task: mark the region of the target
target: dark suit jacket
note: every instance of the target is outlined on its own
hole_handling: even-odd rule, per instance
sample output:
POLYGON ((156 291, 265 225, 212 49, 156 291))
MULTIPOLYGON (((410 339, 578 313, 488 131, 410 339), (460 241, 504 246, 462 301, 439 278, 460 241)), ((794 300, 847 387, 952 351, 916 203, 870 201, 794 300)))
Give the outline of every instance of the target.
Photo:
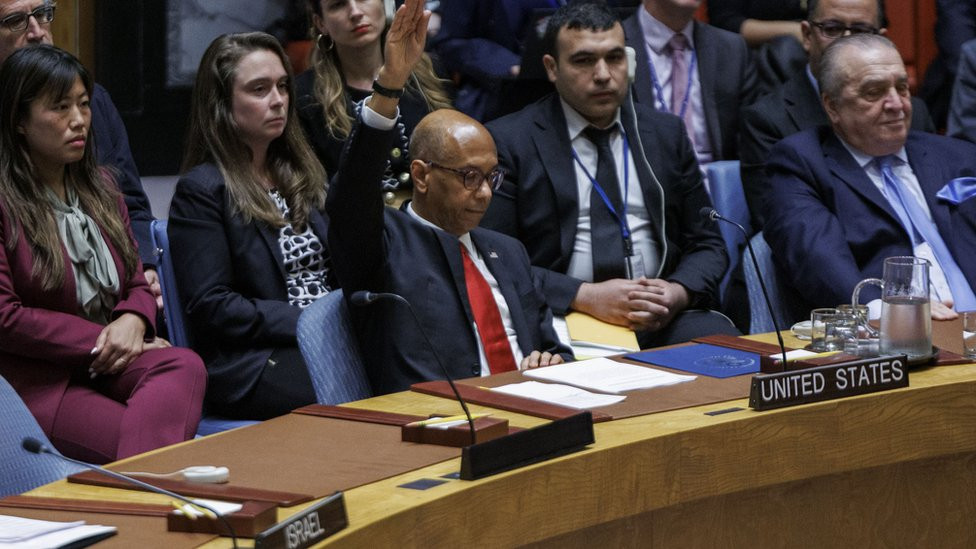
MULTIPOLYGON (((518 112, 491 122, 488 126, 496 141, 500 164, 506 173, 506 179, 494 196, 481 225, 517 237, 526 246, 533 265, 546 270, 541 278, 548 303, 559 315, 568 311, 582 281, 565 275, 573 248, 579 214, 576 177, 565 118, 558 95, 553 94, 518 112)), ((694 307, 707 307, 716 304, 716 288, 729 262, 718 230, 702 221, 698 210, 711 204, 702 184, 701 174, 683 123, 676 116, 637 105, 637 130, 633 126, 629 109, 623 110, 621 118, 630 143, 646 205, 651 212, 657 212, 661 206, 660 194, 651 176, 651 168, 663 188, 664 199, 666 251, 660 278, 680 283, 692 293, 694 307), (638 142, 643 144, 643 155, 639 155, 638 142)))
POLYGON ((976 38, 963 44, 960 50, 960 60, 956 79, 953 87, 949 108, 947 126, 947 135, 976 143, 976 38))
MULTIPOLYGON (((379 302, 367 307, 350 307, 374 392, 380 394, 407 389, 411 383, 443 378, 434 351, 454 378, 479 376, 480 365, 472 314, 465 284, 458 237, 420 223, 405 212, 384 208, 378 183, 384 168, 383 158, 393 136, 393 131, 380 131, 357 122, 329 192, 326 209, 331 220, 329 238, 335 270, 347 298, 359 290, 398 293, 409 302, 419 318, 420 327, 404 304, 379 302), (426 342, 420 328, 431 338, 433 350, 426 342)), ((517 241, 492 231, 474 228, 469 235, 484 258, 508 304, 520 347, 524 355, 536 350, 564 353, 571 358, 553 331, 550 311, 534 284, 526 251, 517 241)))
MULTIPOLYGON (((775 260, 812 307, 832 306, 849 302, 854 285, 866 277, 881 277, 884 258, 894 256, 913 255, 911 241, 888 202, 829 128, 821 127, 794 134, 774 146, 769 156, 770 193, 764 207, 768 214, 764 234, 773 252, 775 260)), ((955 139, 912 131, 906 144, 909 162, 918 179, 939 231, 971 285, 976 285, 976 200, 965 201, 957 206, 936 198, 936 192, 963 170, 976 170, 976 145, 955 139)), ((877 289, 870 285, 861 296, 862 303, 880 296, 877 289)))
MULTIPOLYGON (((66 251, 63 256, 67 270, 63 287, 43 291, 31 274, 34 258, 23 228, 19 228, 17 240, 13 246, 7 245, 12 223, 0 207, 0 331, 0 374, 15 388, 45 432, 52 432, 54 419, 72 375, 86 375, 93 358, 91 351, 104 326, 79 316, 75 281, 66 251)), ((126 278, 123 262, 104 231, 103 236, 113 257, 120 281, 120 296, 112 314, 113 319, 128 311, 141 316, 147 323, 146 337, 154 337, 156 310, 155 302, 141 270, 126 278)), ((125 223, 129 222, 125 207, 120 200, 119 209, 125 223)))
POLYGON ((139 248, 140 259, 145 266, 155 266, 156 259, 150 236, 150 225, 153 219, 150 204, 142 186, 140 177, 131 153, 126 130, 121 118, 107 91, 96 83, 91 101, 92 120, 91 128, 95 138, 95 146, 96 160, 99 165, 113 168, 113 177, 124 196, 130 217, 132 230, 139 248))
MULTIPOLYGON (((742 36, 695 21, 693 35, 697 58, 696 65, 701 87, 704 115, 710 138, 714 160, 733 160, 738 158, 737 143, 740 123, 739 112, 742 107, 751 103, 756 98, 757 74, 749 56, 748 48, 742 36)), ((655 109, 660 105, 655 101, 656 93, 650 74, 649 60, 637 13, 623 22, 627 45, 636 50, 636 72, 633 90, 635 101, 655 109)))
MULTIPOLYGON (((218 168, 210 163, 197 166, 186 173, 179 180, 171 203, 168 230, 176 280, 190 330, 192 347, 204 359, 209 376, 207 399, 227 404, 242 398, 257 381, 269 356, 276 348, 297 346, 297 321, 302 309, 289 304, 284 263, 278 240, 278 230, 259 222, 246 223, 241 216, 231 212, 229 191, 218 168)), ((310 218, 312 229, 324 244, 327 237, 327 221, 319 212, 313 209, 310 218)))
MULTIPOLYGON (((805 129, 821 125, 828 126, 830 122, 815 89, 811 84, 805 69, 794 75, 778 90, 763 97, 742 112, 743 128, 740 141, 741 174, 746 197, 755 226, 761 229, 764 217, 762 208, 763 196, 769 186, 764 170, 770 149, 783 138, 805 129)), ((935 129, 924 102, 912 97, 912 129, 933 133, 935 129)))

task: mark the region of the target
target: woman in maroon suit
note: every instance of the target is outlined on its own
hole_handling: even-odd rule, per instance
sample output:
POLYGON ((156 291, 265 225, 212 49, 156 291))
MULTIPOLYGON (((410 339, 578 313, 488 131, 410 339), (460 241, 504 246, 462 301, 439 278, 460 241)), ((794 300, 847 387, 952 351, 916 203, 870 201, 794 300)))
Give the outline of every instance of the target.
POLYGON ((173 348, 154 335, 155 300, 144 278, 124 203, 107 174, 96 168, 90 136, 92 78, 72 55, 48 45, 17 50, 0 69, 0 323, 0 373, 19 393, 55 446, 66 455, 96 462, 111 461, 191 438, 199 420, 206 379, 201 360, 189 350, 173 348))

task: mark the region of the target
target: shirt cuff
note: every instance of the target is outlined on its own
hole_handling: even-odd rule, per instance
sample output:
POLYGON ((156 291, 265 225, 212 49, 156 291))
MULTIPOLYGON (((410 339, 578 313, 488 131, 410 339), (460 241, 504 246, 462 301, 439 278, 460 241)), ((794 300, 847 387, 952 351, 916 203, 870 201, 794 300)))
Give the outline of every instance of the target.
POLYGON ((399 108, 398 106, 395 118, 388 118, 378 113, 369 107, 364 100, 361 112, 363 123, 372 128, 385 131, 393 129, 399 116, 399 108))

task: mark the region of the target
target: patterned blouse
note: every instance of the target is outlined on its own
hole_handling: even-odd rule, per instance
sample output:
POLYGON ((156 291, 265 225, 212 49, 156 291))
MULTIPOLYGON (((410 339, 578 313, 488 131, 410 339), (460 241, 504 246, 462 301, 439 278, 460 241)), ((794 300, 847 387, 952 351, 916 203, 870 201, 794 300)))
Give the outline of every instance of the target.
POLYGON ((289 303, 304 309, 331 291, 327 282, 328 274, 328 257, 324 247, 318 236, 312 230, 308 224, 303 232, 297 233, 289 220, 290 210, 283 196, 275 188, 268 191, 270 196, 286 221, 285 225, 280 228, 278 240, 284 262, 289 303))

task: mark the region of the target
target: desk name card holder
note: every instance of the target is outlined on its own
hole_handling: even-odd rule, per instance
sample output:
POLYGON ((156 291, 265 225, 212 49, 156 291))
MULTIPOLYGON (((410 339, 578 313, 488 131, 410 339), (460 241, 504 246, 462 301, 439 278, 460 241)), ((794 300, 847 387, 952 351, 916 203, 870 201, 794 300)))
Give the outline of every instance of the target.
POLYGON ((846 361, 803 369, 767 374, 757 374, 752 379, 749 402, 749 406, 759 411, 841 398, 909 386, 908 363, 905 354, 846 361))
POLYGON ((318 503, 255 536, 255 549, 303 549, 317 544, 333 534, 347 527, 348 520, 342 492, 337 492, 318 503))
MULTIPOLYGON (((278 506, 270 502, 248 501, 242 503, 242 510, 224 515, 238 537, 253 538, 261 532, 276 523, 278 506)), ((167 530, 171 532, 204 533, 227 535, 226 527, 217 519, 205 515, 194 518, 189 517, 182 513, 175 511, 170 511, 167 515, 167 530)))
MULTIPOLYGON (((465 447, 471 443, 470 425, 466 422, 446 428, 439 428, 435 425, 426 425, 421 421, 401 426, 401 439, 405 442, 411 442, 456 447, 465 447)), ((507 419, 488 417, 478 417, 473 420, 475 429, 475 442, 480 443, 499 438, 509 433, 509 423, 507 419)))
POLYGON ((465 480, 474 480, 576 452, 595 442, 593 430, 593 418, 590 412, 585 411, 530 429, 524 430, 462 448, 460 479, 465 480))

